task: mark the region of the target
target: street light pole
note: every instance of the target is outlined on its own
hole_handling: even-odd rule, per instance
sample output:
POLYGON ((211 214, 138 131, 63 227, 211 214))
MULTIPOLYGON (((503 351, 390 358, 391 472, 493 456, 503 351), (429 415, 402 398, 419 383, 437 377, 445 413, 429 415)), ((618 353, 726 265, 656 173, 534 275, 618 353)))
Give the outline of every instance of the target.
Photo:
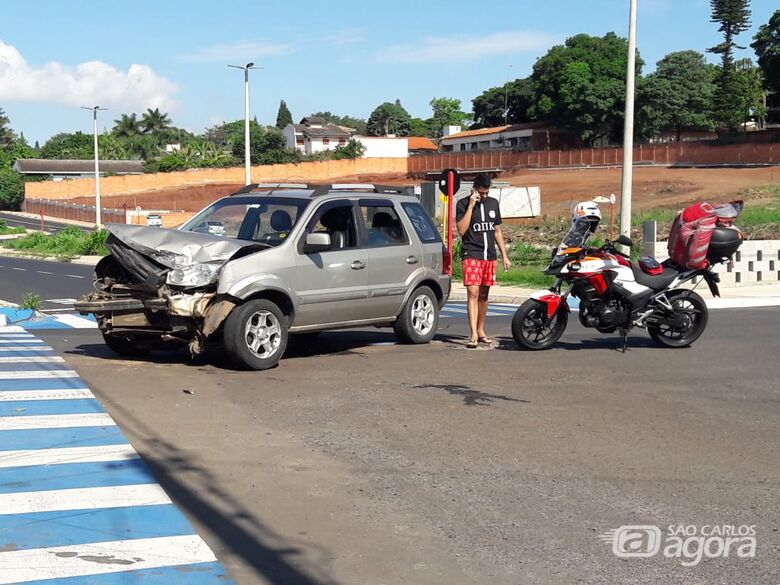
POLYGON ((512 64, 509 64, 507 70, 505 86, 504 114, 504 125, 507 125, 508 121, 508 87, 510 71, 512 67, 512 64))
POLYGON ((107 110, 107 108, 103 108, 99 106, 94 106, 92 107, 81 107, 81 109, 90 110, 93 112, 94 155, 95 179, 95 221, 97 229, 102 229, 101 210, 100 188, 99 175, 99 159, 97 113, 99 110, 107 110))
POLYGON ((244 70, 244 113, 245 129, 245 185, 251 184, 251 168, 250 145, 249 109, 249 70, 260 68, 254 66, 254 62, 250 62, 243 66, 235 65, 227 65, 230 67, 244 70))
POLYGON ((635 84, 636 29, 637 11, 637 0, 630 0, 628 50, 624 129, 621 198, 620 234, 630 238, 631 232, 632 197, 633 161, 634 104, 635 84))

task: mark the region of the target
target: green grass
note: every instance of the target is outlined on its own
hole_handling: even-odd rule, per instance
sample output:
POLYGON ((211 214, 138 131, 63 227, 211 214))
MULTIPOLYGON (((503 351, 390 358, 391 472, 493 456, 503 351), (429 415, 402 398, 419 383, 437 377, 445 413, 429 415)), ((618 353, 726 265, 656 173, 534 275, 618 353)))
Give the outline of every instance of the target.
POLYGON ((39 310, 41 303, 41 296, 37 294, 28 292, 24 294, 19 306, 20 309, 24 309, 39 310))
POLYGON ((9 227, 4 220, 0 219, 0 235, 18 234, 25 233, 25 228, 21 227, 9 227))
POLYGON ((46 235, 38 232, 32 233, 26 236, 4 242, 5 247, 37 255, 48 256, 55 256, 63 260, 82 255, 108 255, 108 250, 105 244, 108 234, 105 230, 90 233, 82 231, 74 226, 70 226, 54 235, 46 235))

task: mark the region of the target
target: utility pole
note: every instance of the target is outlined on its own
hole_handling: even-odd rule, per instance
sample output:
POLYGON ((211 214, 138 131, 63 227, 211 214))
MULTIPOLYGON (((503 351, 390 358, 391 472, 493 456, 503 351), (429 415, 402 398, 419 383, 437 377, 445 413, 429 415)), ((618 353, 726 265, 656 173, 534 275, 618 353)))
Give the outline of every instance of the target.
POLYGON ((505 86, 504 115, 504 125, 508 125, 508 85, 509 81, 510 71, 512 67, 512 64, 509 64, 507 70, 505 86))
POLYGON ((254 66, 254 62, 250 62, 243 66, 235 65, 228 65, 228 67, 244 70, 244 102, 245 158, 245 185, 251 184, 251 168, 250 145, 249 107, 249 70, 260 68, 254 66))
POLYGON ((621 201, 620 234, 630 238, 631 232, 632 197, 633 161, 634 104, 635 84, 636 29, 637 13, 637 0, 630 0, 628 50, 624 129, 621 201))
POLYGON ((89 110, 93 112, 94 153, 95 183, 95 209, 96 207, 95 221, 97 229, 102 229, 101 210, 100 188, 99 175, 99 154, 98 135, 97 112, 101 110, 108 110, 97 105, 92 107, 81 107, 81 109, 89 110))

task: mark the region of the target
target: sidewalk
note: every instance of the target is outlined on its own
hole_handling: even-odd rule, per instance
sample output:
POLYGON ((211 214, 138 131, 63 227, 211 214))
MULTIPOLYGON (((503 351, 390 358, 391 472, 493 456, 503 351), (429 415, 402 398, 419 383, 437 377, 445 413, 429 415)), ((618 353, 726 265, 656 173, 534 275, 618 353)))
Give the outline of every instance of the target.
MULTIPOLYGON (((741 307, 780 306, 780 284, 771 284, 733 287, 720 287, 721 298, 714 300, 705 283, 701 282, 696 288, 697 292, 708 301, 707 305, 712 308, 741 307)), ((490 302, 497 303, 519 304, 525 301, 534 291, 540 290, 508 285, 492 286, 490 292, 490 302)), ((467 297, 465 288, 461 282, 453 281, 449 301, 465 301, 467 297)))

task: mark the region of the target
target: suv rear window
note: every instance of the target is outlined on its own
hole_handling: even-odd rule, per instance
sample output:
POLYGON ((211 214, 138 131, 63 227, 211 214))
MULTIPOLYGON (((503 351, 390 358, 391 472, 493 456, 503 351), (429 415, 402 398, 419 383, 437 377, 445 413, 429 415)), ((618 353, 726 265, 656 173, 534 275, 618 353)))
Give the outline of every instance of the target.
POLYGON ((402 206, 415 229, 421 241, 426 243, 441 242, 440 235, 433 222, 433 221, 423 207, 418 203, 402 203, 402 206))

